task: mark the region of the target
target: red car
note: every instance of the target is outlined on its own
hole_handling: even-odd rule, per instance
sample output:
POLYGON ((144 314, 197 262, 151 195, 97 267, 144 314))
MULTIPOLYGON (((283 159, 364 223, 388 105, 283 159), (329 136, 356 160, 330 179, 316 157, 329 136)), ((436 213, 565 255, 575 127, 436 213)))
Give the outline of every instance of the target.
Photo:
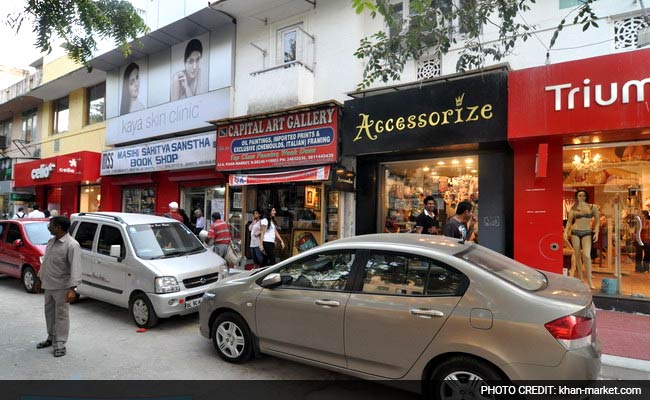
POLYGON ((5 274, 21 279, 25 290, 29 293, 34 293, 36 277, 41 265, 40 258, 44 253, 47 242, 52 236, 48 229, 49 219, 26 219, 0 220, 0 274, 5 274))

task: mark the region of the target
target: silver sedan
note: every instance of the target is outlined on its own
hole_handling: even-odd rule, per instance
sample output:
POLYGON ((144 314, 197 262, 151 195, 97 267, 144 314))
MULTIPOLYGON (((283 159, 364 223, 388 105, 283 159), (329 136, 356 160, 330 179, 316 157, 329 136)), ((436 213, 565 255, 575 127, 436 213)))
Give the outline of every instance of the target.
POLYGON ((436 398, 452 398, 461 393, 473 393, 480 398, 480 388, 486 381, 545 380, 591 380, 597 378, 600 368, 600 346, 596 337, 595 314, 591 293, 583 283, 576 279, 533 269, 479 245, 441 236, 409 234, 377 234, 341 239, 315 248, 268 268, 240 274, 215 284, 205 293, 200 309, 200 333, 212 340, 219 356, 228 362, 244 362, 262 352, 368 379, 418 381, 418 390, 430 392, 436 398))

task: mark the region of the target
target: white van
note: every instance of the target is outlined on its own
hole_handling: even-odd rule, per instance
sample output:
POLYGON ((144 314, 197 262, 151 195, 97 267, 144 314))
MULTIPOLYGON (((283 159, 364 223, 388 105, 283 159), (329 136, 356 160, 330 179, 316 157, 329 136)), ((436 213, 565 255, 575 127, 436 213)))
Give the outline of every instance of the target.
POLYGON ((138 327, 150 328, 156 325, 158 319, 196 312, 207 287, 226 275, 228 270, 224 260, 206 247, 185 225, 173 219, 151 215, 113 212, 72 214, 69 233, 80 243, 82 262, 82 283, 76 288, 79 294, 127 308, 138 327))

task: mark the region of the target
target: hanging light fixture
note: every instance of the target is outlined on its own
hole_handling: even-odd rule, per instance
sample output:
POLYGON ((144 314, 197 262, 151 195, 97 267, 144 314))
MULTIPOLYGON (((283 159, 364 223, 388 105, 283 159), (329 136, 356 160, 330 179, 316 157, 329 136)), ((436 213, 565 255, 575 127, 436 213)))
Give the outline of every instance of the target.
POLYGON ((572 163, 575 169, 582 170, 593 170, 601 168, 602 160, 600 154, 591 155, 591 150, 585 149, 581 151, 583 156, 575 155, 572 163))

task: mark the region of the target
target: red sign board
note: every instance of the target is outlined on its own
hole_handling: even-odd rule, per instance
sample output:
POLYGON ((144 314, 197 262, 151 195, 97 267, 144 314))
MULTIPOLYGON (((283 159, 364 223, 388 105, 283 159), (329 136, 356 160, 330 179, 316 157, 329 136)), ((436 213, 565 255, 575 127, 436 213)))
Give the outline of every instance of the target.
POLYGON ((286 114, 276 116, 226 124, 217 127, 217 136, 216 170, 227 171, 334 163, 338 161, 338 107, 332 107, 286 114))
POLYGON ((320 167, 316 167, 298 170, 264 174, 233 174, 229 176, 229 184, 232 186, 238 186, 262 184, 296 182, 307 181, 324 180, 329 179, 330 170, 330 166, 322 166, 320 167))
POLYGON ((14 187, 25 187, 47 185, 58 185, 64 183, 68 183, 86 181, 95 182, 99 177, 100 158, 101 154, 93 152, 84 151, 80 152, 16 164, 14 167, 14 187))
POLYGON ((650 63, 650 49, 645 49, 532 68, 513 72, 509 75, 508 114, 508 138, 513 139, 576 133, 589 133, 597 131, 630 129, 650 127, 650 71, 647 67, 650 63))

